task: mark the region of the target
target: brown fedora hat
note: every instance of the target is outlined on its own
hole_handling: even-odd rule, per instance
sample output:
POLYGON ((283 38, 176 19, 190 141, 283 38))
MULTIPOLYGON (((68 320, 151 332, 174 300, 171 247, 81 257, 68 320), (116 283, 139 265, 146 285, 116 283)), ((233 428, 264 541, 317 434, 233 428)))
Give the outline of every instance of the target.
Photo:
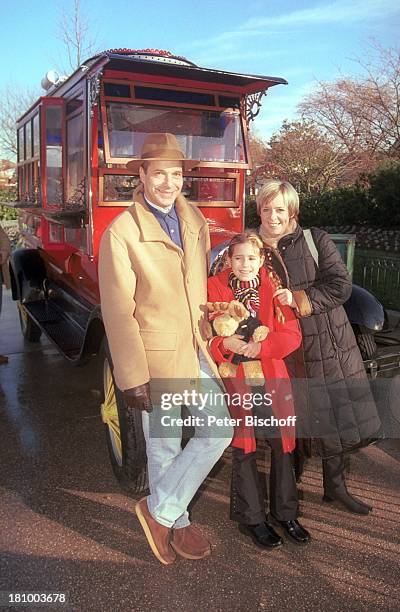
POLYGON ((142 146, 141 157, 128 162, 126 166, 131 172, 138 173, 140 167, 144 161, 155 161, 159 160, 170 161, 181 161, 183 165, 183 169, 187 172, 199 164, 199 160, 187 160, 176 137, 170 133, 152 133, 147 135, 142 146))

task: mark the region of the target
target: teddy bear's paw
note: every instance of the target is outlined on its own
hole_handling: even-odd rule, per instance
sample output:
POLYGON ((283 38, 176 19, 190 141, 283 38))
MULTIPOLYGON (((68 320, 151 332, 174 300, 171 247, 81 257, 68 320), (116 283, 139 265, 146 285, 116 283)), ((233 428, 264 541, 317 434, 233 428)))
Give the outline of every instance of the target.
POLYGON ((220 365, 218 369, 221 377, 222 378, 233 378, 236 376, 237 366, 229 362, 225 362, 221 364, 220 365))
POLYGON ((208 340, 212 338, 213 336, 212 326, 211 326, 210 322, 206 321, 205 321, 202 328, 203 336, 206 340, 208 340))
POLYGON ((254 331, 253 336, 253 340, 256 342, 261 342, 266 339, 270 331, 269 327, 265 326, 260 326, 254 331))
POLYGON ((264 376, 260 360, 254 360, 250 361, 242 362, 242 365, 245 379, 247 385, 252 386, 260 386, 264 384, 264 376))

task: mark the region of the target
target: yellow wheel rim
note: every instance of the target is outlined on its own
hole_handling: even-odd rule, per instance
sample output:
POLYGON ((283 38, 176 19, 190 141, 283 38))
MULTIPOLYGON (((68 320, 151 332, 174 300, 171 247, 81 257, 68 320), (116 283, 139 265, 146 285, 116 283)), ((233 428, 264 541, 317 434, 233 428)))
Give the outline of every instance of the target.
POLYGON ((120 427, 114 384, 111 371, 108 360, 105 358, 103 369, 104 402, 101 406, 101 414, 103 422, 108 426, 110 438, 114 453, 114 455, 118 465, 122 466, 122 449, 120 427))
POLYGON ((24 326, 26 326, 28 321, 28 315, 25 308, 24 307, 20 301, 17 301, 17 305, 23 321, 24 326))

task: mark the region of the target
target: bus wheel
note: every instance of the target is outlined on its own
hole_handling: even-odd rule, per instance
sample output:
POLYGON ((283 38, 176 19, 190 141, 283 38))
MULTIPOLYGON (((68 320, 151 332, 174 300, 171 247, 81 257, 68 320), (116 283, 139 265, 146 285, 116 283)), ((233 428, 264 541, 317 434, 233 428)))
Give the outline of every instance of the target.
POLYGON ((19 317, 20 325, 23 336, 27 341, 32 342, 39 342, 42 332, 40 328, 31 318, 22 303, 19 301, 17 302, 19 317))
POLYGON ((371 332, 362 326, 357 325, 354 329, 356 339, 361 355, 364 360, 371 359, 375 357, 377 352, 377 347, 374 336, 371 332))
POLYGON ((101 357, 103 380, 103 402, 101 406, 101 414, 105 427, 108 450, 113 471, 122 488, 131 493, 141 492, 147 489, 148 484, 147 477, 147 461, 145 441, 142 428, 141 411, 135 411, 133 420, 127 421, 124 401, 122 394, 115 384, 111 357, 105 341, 101 350, 101 357))

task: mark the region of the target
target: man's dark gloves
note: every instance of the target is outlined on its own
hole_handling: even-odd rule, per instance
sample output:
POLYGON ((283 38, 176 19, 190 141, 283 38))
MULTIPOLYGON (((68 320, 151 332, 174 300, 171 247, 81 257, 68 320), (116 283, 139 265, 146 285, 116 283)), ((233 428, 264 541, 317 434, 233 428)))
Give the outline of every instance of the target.
POLYGON ((150 383, 146 383, 136 387, 128 389, 123 392, 124 400, 128 407, 138 409, 136 410, 151 412, 152 410, 152 405, 150 395, 150 383))

